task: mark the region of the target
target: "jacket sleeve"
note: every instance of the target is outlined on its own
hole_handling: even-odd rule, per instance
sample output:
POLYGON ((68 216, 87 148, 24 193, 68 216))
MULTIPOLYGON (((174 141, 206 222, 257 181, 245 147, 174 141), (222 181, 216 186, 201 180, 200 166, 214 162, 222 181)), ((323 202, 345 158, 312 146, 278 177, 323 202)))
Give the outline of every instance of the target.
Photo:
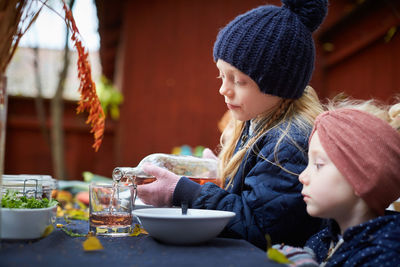
MULTIPOLYGON (((300 192, 302 187, 298 180, 298 176, 291 173, 299 174, 306 166, 307 162, 305 153, 298 148, 295 143, 285 138, 279 147, 279 166, 275 161, 274 148, 277 140, 264 140, 257 145, 262 149, 257 153, 249 153, 245 158, 234 179, 233 189, 223 190, 210 182, 200 187, 196 194, 196 198, 192 200, 192 208, 200 208, 232 211, 237 214, 228 224, 221 236, 246 239, 261 248, 266 249, 265 235, 267 234, 271 237, 272 243, 283 243, 294 246, 302 246, 310 235, 318 230, 319 220, 313 219, 307 215, 304 203, 300 192)), ((306 147, 306 137, 301 136, 296 142, 300 147, 306 147)))

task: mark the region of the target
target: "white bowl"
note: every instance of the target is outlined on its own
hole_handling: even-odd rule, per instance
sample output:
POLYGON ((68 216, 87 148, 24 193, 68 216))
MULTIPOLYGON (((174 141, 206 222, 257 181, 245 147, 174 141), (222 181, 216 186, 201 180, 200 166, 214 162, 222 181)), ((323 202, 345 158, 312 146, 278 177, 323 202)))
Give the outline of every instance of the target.
POLYGON ((57 206, 52 206, 54 207, 35 209, 20 209, 0 208, 1 216, 0 235, 1 239, 36 239, 42 237, 43 234, 47 226, 54 223, 56 215, 57 206))
POLYGON ((138 209, 133 211, 133 214, 138 217, 143 227, 152 237, 165 243, 181 245, 184 244, 192 244, 201 243, 216 237, 224 228, 231 218, 235 216, 234 212, 214 210, 196 209, 188 209, 187 215, 182 215, 182 212, 180 208, 148 208, 144 209, 138 209))

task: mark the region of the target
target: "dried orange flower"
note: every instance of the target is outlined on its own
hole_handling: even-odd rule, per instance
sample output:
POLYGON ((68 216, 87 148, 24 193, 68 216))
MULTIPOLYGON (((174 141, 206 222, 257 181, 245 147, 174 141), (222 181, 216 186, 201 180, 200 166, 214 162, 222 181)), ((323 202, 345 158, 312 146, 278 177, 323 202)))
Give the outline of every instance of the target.
POLYGON ((85 111, 89 113, 86 123, 91 125, 92 128, 90 132, 94 134, 94 142, 93 147, 97 152, 101 144, 103 138, 105 123, 105 115, 96 92, 96 86, 92 79, 91 70, 91 66, 88 59, 88 53, 83 45, 82 46, 81 36, 77 27, 72 13, 63 0, 63 8, 65 12, 65 17, 64 19, 67 25, 70 29, 72 33, 71 39, 73 42, 78 54, 78 59, 77 63, 78 67, 78 77, 80 81, 80 86, 78 90, 80 94, 80 101, 78 102, 77 113, 81 113, 85 111))

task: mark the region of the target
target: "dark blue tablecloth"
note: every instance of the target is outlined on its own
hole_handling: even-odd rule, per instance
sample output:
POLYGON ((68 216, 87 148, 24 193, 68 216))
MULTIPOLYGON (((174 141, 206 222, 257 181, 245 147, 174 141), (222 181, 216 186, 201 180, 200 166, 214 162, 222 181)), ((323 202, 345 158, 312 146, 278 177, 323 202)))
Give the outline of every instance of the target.
MULTIPOLYGON (((220 238, 216 238, 200 245, 186 246, 177 246, 160 243, 148 235, 140 235, 136 237, 98 237, 104 248, 103 250, 87 252, 83 250, 82 244, 86 237, 72 237, 66 234, 57 227, 50 235, 42 239, 31 241, 16 241, 2 240, 0 250, 0 266, 37 266, 42 267, 49 266, 53 267, 72 266, 105 266, 109 267, 130 266, 188 266, 192 267, 196 266, 207 267, 216 266, 220 267, 231 266, 282 266, 267 259, 266 252, 243 240, 220 238)), ((88 233, 88 222, 75 220, 65 226, 77 233, 88 233)))

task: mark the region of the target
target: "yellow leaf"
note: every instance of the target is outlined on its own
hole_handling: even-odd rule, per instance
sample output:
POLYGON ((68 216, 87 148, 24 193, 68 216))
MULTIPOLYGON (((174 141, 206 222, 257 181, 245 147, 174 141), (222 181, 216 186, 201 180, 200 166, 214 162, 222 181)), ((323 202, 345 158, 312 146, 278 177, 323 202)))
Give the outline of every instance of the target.
POLYGON ((57 201, 64 204, 72 202, 73 197, 71 193, 67 191, 63 190, 59 190, 61 191, 57 191, 56 198, 57 201))
POLYGON ((278 263, 288 264, 292 263, 283 253, 278 250, 273 248, 269 248, 267 251, 267 254, 268 258, 278 263))
POLYGON ((104 249, 104 248, 101 243, 98 239, 97 237, 93 236, 89 236, 83 243, 83 247, 84 251, 93 251, 100 250, 104 249))
POLYGON ((280 263, 288 263, 288 264, 292 263, 291 261, 287 259, 287 258, 283 253, 276 249, 272 248, 272 243, 271 238, 269 234, 266 234, 265 236, 267 244, 267 257, 273 261, 280 263))
POLYGON ((54 231, 54 226, 51 224, 47 226, 44 231, 41 237, 43 238, 47 236, 52 233, 53 229, 54 231))
POLYGON ((68 216, 70 219, 81 220, 87 220, 89 219, 89 215, 88 211, 75 209, 72 209, 67 211, 68 216))
POLYGON ((80 209, 85 210, 87 207, 85 204, 78 200, 76 200, 75 203, 77 203, 80 209))
POLYGON ((72 203, 73 202, 67 202, 69 203, 65 204, 64 209, 68 211, 68 210, 72 210, 74 207, 72 203))
POLYGON ((61 228, 65 225, 58 223, 57 223, 56 226, 57 228, 61 228))
POLYGON ((149 233, 138 224, 135 224, 134 229, 133 229, 131 234, 128 236, 137 236, 141 234, 147 234, 149 233))
POLYGON ((65 213, 63 209, 59 206, 57 206, 57 215, 55 216, 59 217, 63 217, 65 213))

